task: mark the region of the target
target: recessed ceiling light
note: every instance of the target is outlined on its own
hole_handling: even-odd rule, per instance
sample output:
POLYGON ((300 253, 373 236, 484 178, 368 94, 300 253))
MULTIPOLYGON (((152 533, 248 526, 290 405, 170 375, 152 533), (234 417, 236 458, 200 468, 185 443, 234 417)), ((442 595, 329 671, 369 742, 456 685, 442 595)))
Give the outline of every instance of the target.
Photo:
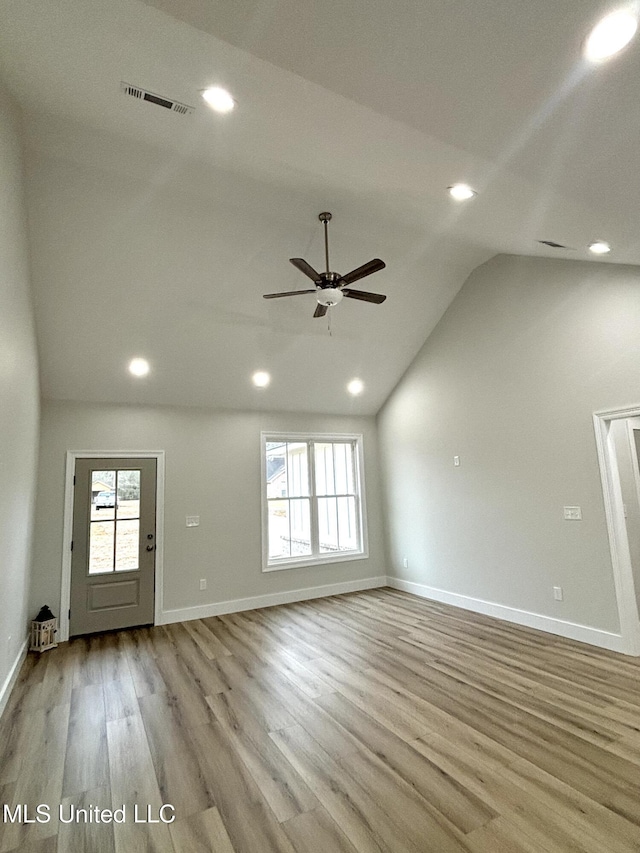
POLYGON ((130 373, 135 376, 140 377, 144 376, 148 374, 150 369, 150 366, 147 360, 143 358, 135 358, 130 361, 129 368, 130 373))
POLYGON ((593 253, 599 255, 603 255, 609 253, 611 250, 611 246, 606 241, 598 240, 591 243, 588 248, 593 253))
POLYGON ((363 382, 359 379, 355 378, 348 383, 347 388, 350 394, 356 396, 362 393, 364 386, 363 382))
POLYGON ((218 87, 210 87, 202 92, 202 96, 213 109, 220 113, 227 113, 234 109, 235 105, 235 101, 225 89, 218 87))
POLYGON ((611 57, 627 45, 635 35, 638 25, 638 17, 630 9, 612 12, 600 20, 593 29, 585 42, 584 55, 586 59, 595 62, 611 57))
POLYGON ((268 386, 270 382, 271 378, 268 372, 262 371, 258 371, 253 374, 252 379, 253 384, 259 388, 264 388, 268 386))
POLYGON ((477 194, 469 185, 461 183, 448 187, 448 190, 451 197, 458 201, 462 201, 470 199, 477 194))

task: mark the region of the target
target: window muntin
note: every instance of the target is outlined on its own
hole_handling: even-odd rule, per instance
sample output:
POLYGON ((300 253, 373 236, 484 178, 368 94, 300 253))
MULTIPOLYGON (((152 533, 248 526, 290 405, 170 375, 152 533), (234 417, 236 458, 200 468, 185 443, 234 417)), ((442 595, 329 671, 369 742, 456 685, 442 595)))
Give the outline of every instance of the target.
POLYGON ((265 569, 286 568, 301 564, 349 559, 366 556, 360 478, 360 437, 296 437, 263 436, 263 459, 265 519, 265 569))
POLYGON ((140 470, 119 470, 93 471, 91 489, 92 496, 89 535, 89 567, 87 572, 91 575, 139 569, 140 481, 140 470))

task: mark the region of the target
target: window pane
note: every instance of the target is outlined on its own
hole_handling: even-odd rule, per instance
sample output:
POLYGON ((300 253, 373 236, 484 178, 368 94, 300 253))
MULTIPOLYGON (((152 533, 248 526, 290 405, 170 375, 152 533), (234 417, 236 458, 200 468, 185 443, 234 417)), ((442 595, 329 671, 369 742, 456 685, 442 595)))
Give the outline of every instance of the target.
POLYGON ((288 500, 272 500, 268 502, 268 536, 269 558, 282 558, 290 556, 289 505, 288 500))
POLYGON ((311 542, 310 503, 309 499, 290 500, 290 529, 291 533, 290 552, 292 557, 309 555, 312 553, 311 542))
POLYGON ((339 551, 359 549, 355 497, 344 497, 337 499, 338 535, 339 551))
POLYGON ((336 498, 318 498, 318 519, 319 547, 320 553, 329 553, 339 550, 338 543, 337 511, 336 504, 336 498))
POLYGON ((354 494, 353 481, 352 445, 348 443, 336 443, 333 445, 334 453, 335 477, 336 494, 354 494))
POLYGON ((139 518, 140 496, 140 470, 119 470, 117 473, 117 519, 124 519, 139 518))
POLYGON ((307 443, 287 443, 288 497, 309 496, 308 475, 308 452, 307 443))
POLYGON ((286 446, 284 442, 268 442, 266 445, 266 471, 267 493, 267 498, 287 497, 287 491, 286 446))
POLYGON ((321 495, 330 495, 335 494, 333 456, 332 444, 328 443, 315 443, 315 459, 316 481, 316 494, 321 495))
POLYGON ((91 494, 91 520, 104 520, 113 519, 115 515, 116 495, 116 470, 100 471, 92 471, 91 494))
POLYGON ((90 525, 89 568, 89 574, 99 574, 113 571, 114 566, 113 562, 114 558, 114 533, 115 521, 92 521, 90 525))
POLYGON ((115 571, 134 570, 139 568, 139 519, 131 520, 119 521, 117 525, 115 552, 115 571))

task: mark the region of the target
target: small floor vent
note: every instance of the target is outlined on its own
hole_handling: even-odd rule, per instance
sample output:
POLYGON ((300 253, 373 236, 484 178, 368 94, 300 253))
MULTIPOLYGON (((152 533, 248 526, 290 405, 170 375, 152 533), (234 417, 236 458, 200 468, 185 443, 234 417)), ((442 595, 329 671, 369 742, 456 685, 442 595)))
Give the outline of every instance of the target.
POLYGON ((169 98, 164 97, 125 82, 121 82, 120 88, 123 93, 142 101, 146 101, 164 108, 181 115, 190 115, 194 113, 195 107, 181 103, 169 98))

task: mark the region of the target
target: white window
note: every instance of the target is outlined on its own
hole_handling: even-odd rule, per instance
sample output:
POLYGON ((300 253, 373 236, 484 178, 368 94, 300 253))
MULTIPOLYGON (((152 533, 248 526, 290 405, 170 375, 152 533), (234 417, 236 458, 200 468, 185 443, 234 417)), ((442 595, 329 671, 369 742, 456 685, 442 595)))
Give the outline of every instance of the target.
POLYGON ((262 433, 263 529, 263 571, 321 563, 357 559, 367 556, 362 469, 362 436, 312 436, 262 433))

